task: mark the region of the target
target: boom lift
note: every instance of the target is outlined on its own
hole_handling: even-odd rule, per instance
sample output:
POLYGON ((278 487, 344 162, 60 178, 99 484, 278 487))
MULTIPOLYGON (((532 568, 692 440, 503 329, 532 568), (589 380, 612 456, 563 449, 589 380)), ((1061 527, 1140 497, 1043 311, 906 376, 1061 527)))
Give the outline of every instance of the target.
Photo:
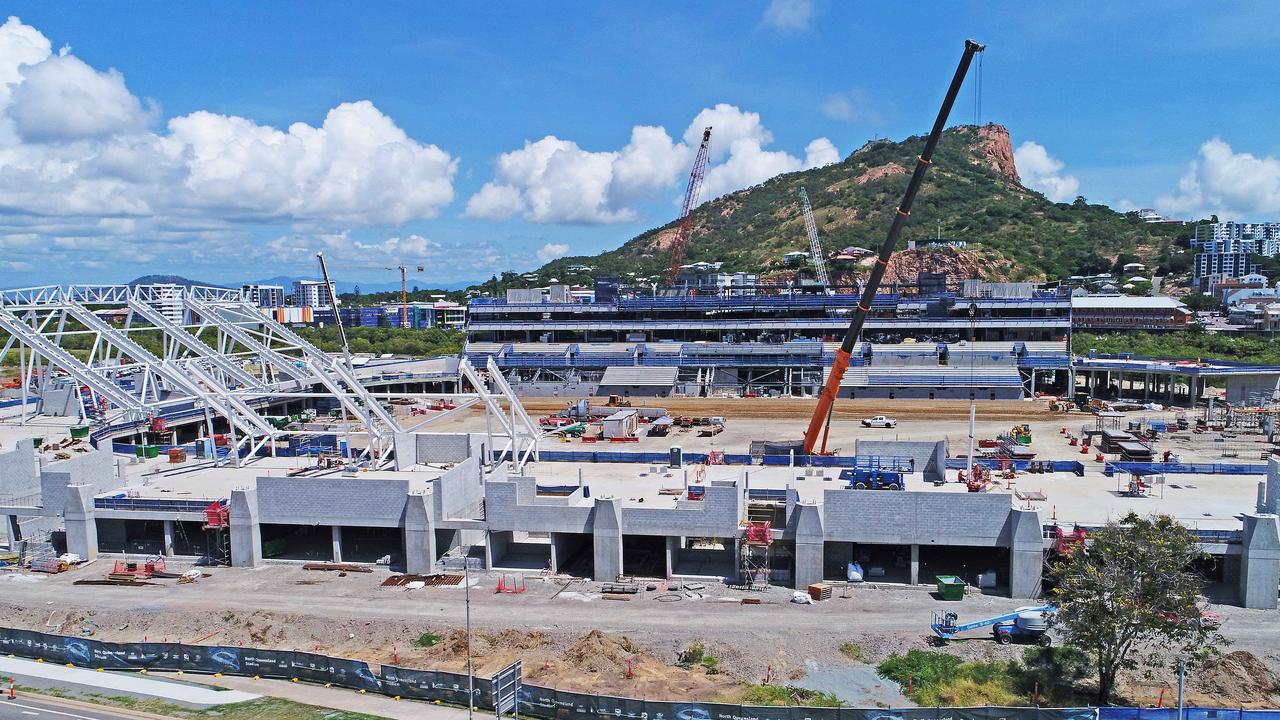
POLYGON ((864 288, 861 297, 841 346, 837 351, 830 373, 819 397, 818 402, 805 434, 803 447, 804 455, 812 455, 821 433, 823 439, 821 452, 826 453, 826 437, 835 398, 864 324, 889 261, 923 179, 974 55, 986 47, 971 40, 966 40, 963 54, 946 94, 941 108, 911 177, 901 204, 897 209, 887 236, 864 288))
POLYGON ((1051 637, 1047 634, 1048 626, 1047 618, 1058 608, 1052 605, 1019 608, 1009 613, 959 625, 957 613, 949 611, 942 614, 934 613, 931 628, 936 636, 942 641, 954 639, 960 633, 991 626, 994 639, 1001 644, 1008 644, 1014 641, 1039 644, 1048 647, 1051 643, 1051 637))

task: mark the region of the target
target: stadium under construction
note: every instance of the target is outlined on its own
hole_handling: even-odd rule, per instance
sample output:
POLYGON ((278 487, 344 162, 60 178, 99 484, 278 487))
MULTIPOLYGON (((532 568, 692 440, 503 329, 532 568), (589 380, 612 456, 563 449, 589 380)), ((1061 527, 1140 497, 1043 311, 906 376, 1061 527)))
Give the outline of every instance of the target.
MULTIPOLYGON (((355 367, 344 357, 326 354, 230 289, 141 285, 45 287, 0 292, 0 328, 8 335, 0 361, 16 357, 19 373, 0 414, 0 506, 5 540, 18 563, 38 567, 65 552, 89 560, 104 552, 199 556, 206 562, 250 567, 272 562, 313 561, 383 564, 411 573, 433 573, 471 555, 487 569, 577 575, 612 583, 620 577, 698 577, 748 587, 763 582, 800 587, 847 577, 850 564, 866 567, 868 581, 916 584, 955 574, 986 590, 1022 598, 1041 595, 1045 562, 1066 551, 1062 527, 1086 529, 1157 503, 1151 492, 1120 492, 1120 476, 1138 472, 1120 461, 1129 441, 1100 427, 1098 457, 1079 458, 1062 435, 1055 459, 1030 462, 1014 452, 992 461, 1004 478, 977 488, 955 480, 955 458, 936 421, 914 438, 879 429, 859 435, 853 456, 811 456, 714 444, 724 437, 638 435, 639 411, 613 407, 620 444, 592 445, 531 418, 507 377, 514 352, 479 353, 474 342, 463 357, 422 360, 385 359, 355 367)), ((1143 468, 1161 474, 1161 504, 1190 523, 1215 559, 1212 574, 1220 591, 1247 607, 1275 607, 1280 576, 1280 459, 1269 464, 1143 468), (1213 489, 1184 479, 1203 472, 1218 473, 1213 489)), ((982 367, 965 354, 997 356, 1015 372, 1050 339, 993 339, 1002 349, 923 342, 938 367, 982 367)), ((599 366, 605 375, 617 367, 674 371, 673 393, 698 342, 684 343, 667 364, 646 365, 650 344, 635 342, 623 362, 599 366)), ((894 367, 888 358, 917 349, 871 345, 869 367, 894 367)), ((583 343, 542 353, 576 362, 583 343)))

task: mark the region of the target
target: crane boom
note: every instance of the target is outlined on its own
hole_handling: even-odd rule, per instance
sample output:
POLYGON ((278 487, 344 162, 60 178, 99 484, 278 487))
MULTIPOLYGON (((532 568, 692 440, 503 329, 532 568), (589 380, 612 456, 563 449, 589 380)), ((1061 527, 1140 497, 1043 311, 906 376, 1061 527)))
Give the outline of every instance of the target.
POLYGON ((685 249, 689 240, 691 229, 690 213, 698 203, 701 187, 709 159, 709 149, 712 127, 708 126, 704 130, 703 136, 690 174, 676 236, 671 245, 671 259, 667 279, 668 285, 674 285, 678 276, 685 249))
POLYGON ((331 303, 333 307, 335 322, 338 328, 341 339, 344 355, 348 367, 350 368, 351 358, 348 341, 342 321, 338 306, 338 298, 333 284, 327 271, 327 267, 322 253, 316 253, 322 274, 323 281, 330 296, 331 303))
POLYGON ((829 424, 834 401, 859 336, 902 229, 923 179, 974 55, 986 48, 972 40, 966 40, 963 54, 948 89, 932 129, 912 174, 902 201, 896 211, 889 231, 870 274, 841 346, 836 353, 831 370, 821 392, 813 415, 805 432, 803 450, 806 455, 811 454, 825 426, 829 424))
POLYGON ((807 193, 803 186, 800 190, 806 232, 809 237, 811 257, 814 264, 817 280, 824 287, 829 287, 830 283, 826 267, 824 254, 818 237, 816 225, 807 193))

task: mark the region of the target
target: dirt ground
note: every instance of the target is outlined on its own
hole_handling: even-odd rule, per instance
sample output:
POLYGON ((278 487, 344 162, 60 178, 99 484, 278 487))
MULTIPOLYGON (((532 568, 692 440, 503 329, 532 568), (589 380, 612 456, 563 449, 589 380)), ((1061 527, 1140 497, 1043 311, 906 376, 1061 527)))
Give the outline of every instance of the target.
MULTIPOLYGON (((673 415, 722 416, 735 419, 766 418, 806 420, 812 416, 817 403, 816 399, 792 398, 710 398, 631 398, 632 406, 650 406, 667 408, 673 415)), ((965 400, 869 400, 841 400, 834 405, 833 417, 839 419, 859 419, 881 414, 893 417, 964 420, 968 417, 969 402, 965 400)), ((1049 411, 1046 402, 1013 401, 983 401, 978 404, 981 417, 990 420, 1028 421, 1052 418, 1054 414, 1049 411)), ((533 416, 556 413, 582 398, 536 398, 521 398, 525 409, 533 416)), ((591 398, 593 405, 604 405, 604 398, 591 398)))
MULTIPOLYGON (((812 605, 792 605, 787 587, 752 593, 713 584, 680 590, 680 601, 666 602, 660 586, 625 602, 601 599, 598 584, 580 580, 565 588, 562 579, 530 575, 523 595, 496 594, 497 574, 474 577, 470 595, 476 672, 483 677, 519 657, 530 682, 570 690, 655 699, 732 699, 772 670, 776 683, 800 682, 811 670, 851 669, 876 664, 891 653, 932 647, 927 626, 934 611, 957 610, 963 620, 999 614, 1026 602, 974 593, 959 603, 944 603, 922 588, 865 585, 833 593, 832 600, 812 605), (679 655, 697 640, 719 661, 720 673, 674 667, 679 655), (847 641, 860 644, 864 662, 849 660, 838 648, 847 641), (743 605, 742 597, 759 599, 762 605, 743 605)), ((465 672, 464 591, 461 587, 382 588, 387 570, 347 575, 306 571, 294 563, 273 563, 258 569, 218 568, 197 584, 121 588, 73 586, 74 579, 100 577, 102 561, 56 576, 0 574, 0 614, 6 625, 118 641, 162 640, 306 650, 370 661, 465 672), (425 631, 442 636, 439 643, 425 649, 413 643, 425 631)), ((1227 706, 1276 704, 1274 670, 1280 667, 1280 628, 1276 612, 1214 606, 1224 617, 1223 633, 1235 643, 1218 665, 1190 672, 1187 684, 1199 702, 1227 706)), ((1023 647, 997 645, 987 633, 975 632, 972 639, 946 645, 945 650, 967 659, 1020 659, 1023 647)), ((1124 692, 1135 702, 1153 704, 1163 686, 1168 698, 1177 681, 1167 670, 1152 678, 1133 677, 1124 692)))

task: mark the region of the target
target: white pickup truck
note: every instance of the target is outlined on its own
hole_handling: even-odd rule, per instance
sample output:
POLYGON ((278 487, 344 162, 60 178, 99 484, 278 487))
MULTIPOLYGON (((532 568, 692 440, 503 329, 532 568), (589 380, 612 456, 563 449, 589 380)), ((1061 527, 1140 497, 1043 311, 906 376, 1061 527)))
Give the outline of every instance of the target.
POLYGON ((876 427, 885 428, 891 428, 896 427, 896 420, 882 415, 878 415, 873 417, 861 420, 861 424, 865 427, 870 428, 876 427))

